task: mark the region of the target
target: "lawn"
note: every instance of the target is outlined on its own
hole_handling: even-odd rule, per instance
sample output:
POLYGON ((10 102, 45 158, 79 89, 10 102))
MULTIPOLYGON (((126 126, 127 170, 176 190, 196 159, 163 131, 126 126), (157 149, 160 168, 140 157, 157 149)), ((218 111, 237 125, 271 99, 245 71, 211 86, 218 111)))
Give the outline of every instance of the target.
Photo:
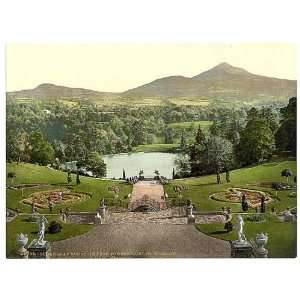
MULTIPOLYGON (((276 217, 270 215, 266 215, 266 221, 262 223, 256 223, 248 221, 245 221, 245 215, 243 215, 245 223, 244 226, 244 232, 248 240, 255 239, 256 234, 261 232, 268 233, 269 238, 266 247, 269 250, 268 257, 275 258, 293 258, 297 256, 297 223, 283 223, 276 219, 276 217)), ((219 239, 230 240, 228 241, 236 240, 237 238, 235 230, 228 233, 224 231, 224 225, 220 224, 199 224, 195 227, 202 232, 219 239)), ((236 216, 234 216, 232 223, 235 224, 236 220, 236 216)))
MULTIPOLYGON (((53 212, 56 213, 62 208, 68 206, 70 207, 72 211, 76 211, 95 212, 99 205, 100 200, 103 198, 112 198, 113 196, 112 192, 108 191, 108 187, 113 186, 118 186, 120 189, 119 198, 123 201, 128 202, 127 195, 132 191, 132 186, 120 181, 103 180, 94 178, 80 176, 81 184, 76 186, 76 176, 72 174, 72 181, 70 185, 67 184, 67 173, 51 169, 46 167, 23 163, 18 164, 16 163, 9 163, 7 166, 7 172, 15 171, 16 175, 13 184, 27 183, 52 184, 48 187, 34 188, 24 188, 24 195, 22 197, 21 190, 13 190, 7 189, 7 196, 6 203, 8 208, 14 209, 18 209, 22 212, 30 213, 31 209, 30 205, 26 205, 21 202, 22 199, 37 191, 48 190, 61 187, 66 187, 72 191, 77 192, 85 192, 91 194, 91 198, 88 199, 81 202, 65 205, 58 205, 54 207, 53 212)), ((48 209, 37 209, 41 213, 48 213, 48 209)), ((12 184, 10 179, 7 184, 12 184)))
MULTIPOLYGON (((7 223, 6 230, 6 254, 7 258, 14 258, 17 249, 16 242, 16 236, 20 233, 27 234, 29 239, 28 244, 35 238, 37 238, 38 224, 34 223, 28 222, 26 220, 28 216, 22 215, 16 217, 12 222, 7 223)), ((66 224, 62 223, 62 231, 56 234, 52 234, 45 232, 45 240, 52 242, 55 241, 61 240, 86 233, 94 226, 92 225, 88 225, 66 224)), ((59 217, 55 216, 47 216, 48 221, 49 223, 54 220, 57 221, 59 217)))
MULTIPOLYGON (((12 181, 8 178, 7 185, 14 185, 23 183, 30 184, 35 183, 48 185, 35 188, 24 188, 23 195, 20 189, 14 190, 6 189, 6 207, 13 209, 17 209, 22 213, 31 213, 31 206, 23 204, 21 200, 27 197, 31 194, 35 192, 54 189, 61 187, 67 188, 75 192, 86 192, 91 194, 91 198, 81 202, 65 205, 56 205, 53 210, 53 215, 47 217, 49 221, 53 220, 57 220, 58 216, 54 214, 59 212, 60 208, 70 207, 71 211, 97 212, 96 211, 102 198, 113 198, 112 193, 108 191, 108 186, 119 186, 120 189, 119 198, 126 202, 128 201, 127 196, 132 191, 132 186, 120 181, 104 180, 80 176, 81 184, 76 186, 75 175, 72 175, 72 181, 70 185, 67 184, 67 175, 66 173, 41 166, 23 163, 8 163, 6 173, 14 171, 17 177, 12 181)), ((26 222, 26 215, 20 215, 12 221, 8 223, 6 227, 7 241, 7 257, 14 257, 16 249, 16 243, 15 241, 17 233, 26 233, 29 237, 29 243, 37 234, 38 226, 34 223, 26 222)), ((93 227, 91 225, 63 224, 63 229, 60 233, 54 234, 45 234, 45 240, 52 241, 60 240, 85 233, 93 227)), ((39 213, 45 214, 49 213, 48 209, 38 209, 39 213)))
MULTIPOLYGON (((234 213, 242 212, 240 204, 216 201, 209 198, 210 194, 220 191, 224 191, 230 187, 241 187, 266 191, 275 198, 277 193, 270 188, 264 188, 256 186, 261 182, 284 182, 286 179, 281 177, 281 170, 286 168, 291 170, 294 176, 296 174, 296 161, 282 161, 284 162, 267 163, 262 165, 231 171, 231 183, 226 183, 225 178, 225 174, 221 174, 222 184, 217 184, 215 175, 176 180, 171 181, 171 183, 165 186, 165 190, 171 198, 177 196, 173 189, 175 185, 182 184, 187 186, 188 190, 182 193, 184 199, 191 199, 193 203, 199 211, 221 211, 222 207, 230 207, 234 213)), ((297 206, 297 198, 290 196, 291 191, 279 191, 276 200, 266 206, 266 210, 267 222, 260 224, 246 222, 245 227, 245 231, 249 238, 253 238, 255 234, 262 231, 270 234, 268 247, 271 257, 294 257, 296 254, 296 224, 286 223, 281 223, 273 217, 270 217, 271 208, 274 207, 277 212, 284 211, 287 207, 291 208, 297 206)), ((214 224, 212 225, 197 225, 197 228, 205 233, 215 237, 229 240, 235 238, 235 232, 228 234, 223 232, 223 224, 214 224)), ((253 214, 253 208, 248 211, 253 214)))
POLYGON ((140 145, 135 148, 135 151, 138 152, 174 152, 179 146, 179 144, 149 144, 145 145, 140 145))
POLYGON ((194 124, 194 128, 196 129, 200 126, 202 130, 207 131, 208 131, 209 127, 211 126, 213 122, 211 121, 195 121, 191 122, 184 122, 172 123, 168 124, 168 127, 175 129, 187 129, 191 126, 192 122, 194 124))

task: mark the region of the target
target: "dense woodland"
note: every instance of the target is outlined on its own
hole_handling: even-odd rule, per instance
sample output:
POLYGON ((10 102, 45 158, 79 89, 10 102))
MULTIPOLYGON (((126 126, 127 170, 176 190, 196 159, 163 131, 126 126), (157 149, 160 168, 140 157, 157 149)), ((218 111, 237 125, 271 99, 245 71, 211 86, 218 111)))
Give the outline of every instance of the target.
POLYGON ((163 106, 148 106, 140 107, 120 106, 104 107, 89 103, 79 103, 67 104, 62 101, 44 102, 7 102, 7 161, 20 161, 38 163, 44 165, 76 160, 83 165, 87 165, 99 176, 105 175, 105 165, 100 155, 134 151, 135 147, 139 145, 161 143, 169 144, 178 143, 177 151, 178 155, 176 177, 214 173, 237 167, 261 162, 268 159, 275 154, 296 155, 296 98, 291 98, 288 105, 280 108, 272 106, 253 108, 247 106, 231 107, 218 105, 202 106, 181 106, 170 104, 163 106), (175 122, 193 122, 196 121, 213 121, 208 133, 191 123, 189 127, 180 130, 172 128, 168 125, 175 122))

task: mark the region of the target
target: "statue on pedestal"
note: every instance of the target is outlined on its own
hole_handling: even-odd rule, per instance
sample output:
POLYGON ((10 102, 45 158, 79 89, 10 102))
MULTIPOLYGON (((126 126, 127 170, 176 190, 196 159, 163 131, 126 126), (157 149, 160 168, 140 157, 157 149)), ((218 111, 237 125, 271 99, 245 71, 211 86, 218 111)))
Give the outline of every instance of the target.
POLYGON ((237 217, 237 221, 236 228, 238 240, 236 240, 240 243, 244 243, 248 241, 247 240, 243 232, 243 228, 244 222, 242 217, 240 216, 242 215, 238 215, 237 217))
POLYGON ((38 235, 37 244, 41 246, 45 245, 46 241, 44 241, 44 237, 45 229, 46 229, 45 224, 48 224, 48 220, 43 216, 39 216, 37 220, 37 222, 39 226, 39 230, 38 235))

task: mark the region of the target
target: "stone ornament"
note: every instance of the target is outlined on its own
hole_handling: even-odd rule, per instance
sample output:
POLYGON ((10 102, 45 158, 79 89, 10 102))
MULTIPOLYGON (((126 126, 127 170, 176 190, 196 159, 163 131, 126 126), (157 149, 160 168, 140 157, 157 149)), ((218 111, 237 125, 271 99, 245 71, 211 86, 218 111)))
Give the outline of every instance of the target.
POLYGON ((21 234, 17 234, 16 239, 17 246, 20 247, 17 251, 18 256, 22 258, 28 258, 28 252, 26 248, 25 247, 28 242, 28 238, 27 234, 19 233, 21 234))
POLYGON ((238 215, 237 218, 236 230, 238 239, 237 241, 240 243, 246 243, 247 241, 247 240, 243 232, 243 229, 244 223, 243 219, 241 215, 238 215))
POLYGON ((42 246, 43 246, 47 243, 46 242, 44 239, 44 235, 46 227, 45 225, 48 224, 48 220, 43 216, 39 216, 37 219, 37 223, 39 226, 38 238, 36 244, 42 246))
POLYGON ((256 256, 256 257, 260 257, 264 258, 267 257, 268 251, 268 250, 264 248, 268 241, 268 234, 266 233, 267 234, 261 233, 259 233, 256 235, 255 242, 257 246, 255 250, 256 256))

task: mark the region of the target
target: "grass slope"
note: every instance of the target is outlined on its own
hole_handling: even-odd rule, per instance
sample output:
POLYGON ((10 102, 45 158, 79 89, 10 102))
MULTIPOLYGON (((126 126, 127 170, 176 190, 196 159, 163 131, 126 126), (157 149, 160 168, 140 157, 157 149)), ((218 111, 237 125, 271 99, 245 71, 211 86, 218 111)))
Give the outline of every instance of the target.
MULTIPOLYGON (((22 164, 10 163, 7 166, 7 173, 12 171, 16 173, 16 177, 14 180, 14 184, 27 183, 53 184, 53 186, 33 189, 25 188, 23 198, 25 198, 34 192, 37 191, 47 190, 62 187, 66 187, 75 192, 86 192, 92 195, 90 199, 77 203, 66 205, 70 206, 72 211, 96 211, 100 201, 103 198, 112 198, 113 194, 107 190, 109 186, 119 186, 120 190, 119 198, 127 202, 126 196, 132 191, 132 186, 118 181, 104 180, 80 176, 81 184, 76 186, 76 177, 73 173, 71 185, 67 185, 67 173, 36 165, 21 163, 22 164)), ((25 205, 21 203, 22 197, 21 190, 7 190, 7 207, 13 209, 17 208, 22 212, 30 213, 31 209, 29 205, 25 205)), ((57 213, 65 205, 57 205, 52 212, 57 213)), ((46 209, 39 209, 39 212, 44 213, 49 211, 46 209)), ((11 180, 8 180, 7 184, 11 184, 11 180)))
MULTIPOLYGON (((296 174, 296 161, 285 161, 281 162, 269 163, 257 166, 235 170, 231 172, 231 183, 225 183, 225 174, 222 174, 222 184, 216 184, 216 177, 215 175, 177 180, 174 180, 164 188, 170 197, 177 197, 173 189, 175 185, 180 184, 188 185, 188 190, 183 193, 183 199, 191 199, 194 205, 201 211, 213 211, 220 210, 224 207, 231 207, 233 212, 237 213, 242 212, 240 204, 234 204, 227 202, 216 201, 209 198, 210 194, 220 191, 224 191, 230 187, 242 187, 266 191, 274 197, 276 197, 276 192, 270 188, 264 188, 255 186, 261 182, 282 182, 286 180, 281 177, 281 170, 286 169, 290 169, 295 176, 296 174)), ((249 239, 255 237, 256 233, 265 232, 269 233, 269 240, 267 248, 269 251, 269 257, 296 257, 296 236, 297 227, 296 223, 281 223, 274 217, 270 215, 272 206, 279 212, 284 210, 288 207, 295 207, 297 204, 297 199, 289 195, 292 191, 278 191, 278 199, 266 206, 266 222, 262 223, 245 222, 245 231, 246 235, 249 239)), ((228 233, 224 232, 224 225, 220 224, 203 224, 195 226, 201 231, 216 238, 231 240, 237 239, 235 231, 228 233)), ((249 212, 255 212, 251 208, 249 212)), ((235 224, 235 216, 232 223, 235 224)))

